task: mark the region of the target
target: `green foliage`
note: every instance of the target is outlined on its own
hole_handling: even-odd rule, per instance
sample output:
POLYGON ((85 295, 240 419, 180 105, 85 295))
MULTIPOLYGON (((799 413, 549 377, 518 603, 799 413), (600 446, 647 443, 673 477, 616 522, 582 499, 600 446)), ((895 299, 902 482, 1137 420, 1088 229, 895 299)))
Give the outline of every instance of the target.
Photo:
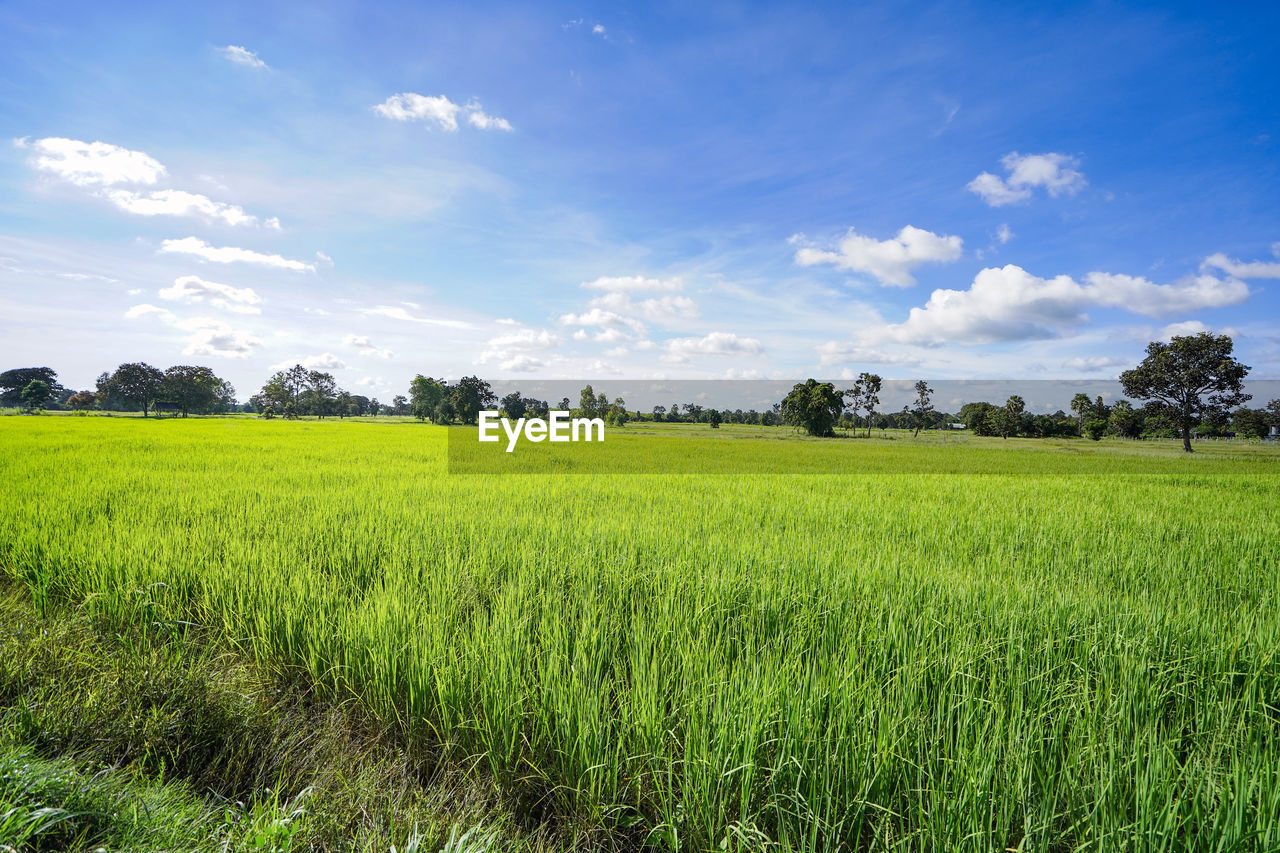
POLYGON ((1192 452, 1190 440, 1191 431, 1205 420, 1225 420, 1230 410, 1252 398, 1243 392, 1243 380, 1250 370, 1232 356, 1233 342, 1230 336, 1202 332, 1192 336, 1175 336, 1167 343, 1158 341, 1148 344, 1146 357, 1138 367, 1121 373, 1119 379, 1127 395, 1158 404, 1181 433, 1185 452, 1192 452))
POLYGON ((830 383, 823 383, 810 378, 806 382, 796 384, 783 400, 781 406, 782 421, 789 425, 805 429, 809 435, 820 436, 834 435, 834 426, 844 408, 843 395, 830 383))
POLYGON ((21 391, 21 402, 26 411, 31 412, 42 410, 48 402, 52 395, 52 390, 46 382, 38 379, 30 381, 21 391))
MULTIPOLYGON (((277 853, 319 849, 389 850, 406 839, 432 851, 458 837, 456 820, 502 826, 508 822, 497 801, 486 798, 477 780, 437 770, 430 788, 417 781, 428 764, 379 739, 377 728, 365 732, 360 716, 315 702, 302 685, 276 681, 202 629, 166 618, 151 589, 130 596, 132 617, 118 623, 55 607, 41 617, 7 585, 0 595, 0 849, 26 851, 109 850, 257 851, 277 853)), ((503 848, 526 847, 518 832, 506 832, 503 848)))
MULTIPOLYGON (((664 425, 671 438, 629 429, 615 439, 629 453, 782 459, 794 473, 634 477, 598 471, 533 478, 450 476, 443 429, 237 420, 188 422, 159 432, 127 419, 1 419, 5 491, 0 498, 0 567, 47 601, 68 600, 111 625, 207 625, 271 671, 290 674, 313 701, 348 704, 375 716, 396 740, 435 759, 423 775, 465 766, 490 781, 526 820, 602 846, 678 845, 681 849, 900 850, 1270 850, 1280 848, 1280 658, 1277 455, 1271 447, 1242 445, 1186 457, 1167 446, 989 440, 951 434, 914 441, 816 441, 760 428, 747 437, 664 425), (281 460, 268 477, 257 476, 266 457, 281 460)), ((75 732, 130 731, 112 702, 75 732)), ((184 731, 163 701, 152 732, 184 731)), ((219 750, 256 741, 219 730, 219 750)), ((316 726, 290 719, 299 740, 310 740, 316 726)), ((44 699, 12 704, 44 715, 44 699)), ((131 668, 119 681, 149 684, 131 668)))
POLYGON ((454 416, 464 424, 477 424, 480 411, 494 408, 497 399, 488 383, 475 376, 468 376, 461 379, 449 389, 448 401, 454 416))
POLYGON ((1084 426, 1084 434, 1090 439, 1096 441, 1100 440, 1104 435, 1108 428, 1108 420, 1101 418, 1094 418, 1087 421, 1084 426))
POLYGON ((22 392, 34 381, 38 381, 48 386, 50 398, 64 390, 57 380, 57 372, 47 367, 14 368, 0 373, 0 405, 7 406, 25 405, 21 397, 22 392))
POLYGON ((119 400, 136 409, 140 409, 146 417, 152 404, 162 393, 166 377, 160 370, 146 363, 127 363, 119 366, 113 373, 100 376, 98 382, 98 394, 109 409, 112 400, 119 400))

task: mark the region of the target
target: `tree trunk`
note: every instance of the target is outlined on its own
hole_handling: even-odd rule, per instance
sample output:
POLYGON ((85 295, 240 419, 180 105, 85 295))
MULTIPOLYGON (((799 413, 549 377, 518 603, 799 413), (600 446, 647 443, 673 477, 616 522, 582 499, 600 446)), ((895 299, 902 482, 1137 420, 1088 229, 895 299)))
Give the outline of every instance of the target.
POLYGON ((1188 453, 1194 452, 1191 444, 1190 435, 1190 427, 1184 426, 1181 431, 1183 446, 1184 451, 1188 453))

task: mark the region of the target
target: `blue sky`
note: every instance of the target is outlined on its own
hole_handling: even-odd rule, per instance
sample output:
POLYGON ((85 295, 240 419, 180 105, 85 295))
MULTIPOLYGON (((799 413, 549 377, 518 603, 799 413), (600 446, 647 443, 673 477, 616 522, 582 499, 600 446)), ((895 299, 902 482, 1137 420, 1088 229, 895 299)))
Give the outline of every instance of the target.
POLYGON ((1280 377, 1280 6, 953 3, 884 5, 598 4, 461 5, 300 3, 101 4, 5 2, 0 5, 0 299, 5 315, 4 365, 49 364, 76 388, 123 360, 210 364, 248 397, 275 366, 298 361, 330 369, 345 388, 388 398, 416 372, 453 377, 837 377, 869 369, 893 378, 1109 378, 1136 361, 1149 339, 1203 328, 1230 331, 1255 376, 1280 377))

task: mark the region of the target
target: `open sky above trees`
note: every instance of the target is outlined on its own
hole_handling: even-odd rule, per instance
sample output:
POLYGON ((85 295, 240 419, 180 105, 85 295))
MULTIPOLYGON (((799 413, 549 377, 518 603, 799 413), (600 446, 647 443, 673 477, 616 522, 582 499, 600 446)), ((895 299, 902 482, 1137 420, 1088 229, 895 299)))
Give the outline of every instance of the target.
POLYGON ((105 364, 208 364, 246 393, 276 369, 297 364, 332 373, 343 388, 389 400, 416 374, 526 379, 558 377, 850 377, 869 369, 890 378, 1111 378, 1140 360, 1149 340, 1205 329, 1230 333, 1253 378, 1280 377, 1280 64, 1278 7, 1094 6, 907 4, 892 10, 716 4, 645 6, 224 3, 202 9, 143 3, 115 6, 13 2, 0 7, 0 300, 5 316, 5 364, 53 364, 68 387, 89 388, 105 364))

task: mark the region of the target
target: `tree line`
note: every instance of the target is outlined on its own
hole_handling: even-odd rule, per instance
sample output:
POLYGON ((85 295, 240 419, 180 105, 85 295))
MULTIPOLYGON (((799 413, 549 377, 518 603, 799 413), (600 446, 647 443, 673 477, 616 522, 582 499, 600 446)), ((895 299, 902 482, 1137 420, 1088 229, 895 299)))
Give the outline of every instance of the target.
MULTIPOLYGON (((1234 359, 1232 338, 1207 332, 1149 344, 1143 362, 1118 377, 1125 393, 1141 402, 1138 406, 1126 399, 1110 403, 1078 393, 1070 402, 1071 413, 1035 414, 1027 412, 1024 398, 1014 394, 1002 402, 970 402, 954 414, 935 410, 932 390, 924 379, 914 383, 914 398, 897 412, 879 411, 883 378, 863 371, 847 390, 812 378, 795 385, 784 399, 765 411, 715 408, 692 402, 656 405, 648 412, 630 411, 624 401, 585 385, 575 407, 567 397, 555 402, 555 407, 617 427, 632 421, 705 424, 717 429, 722 423, 796 427, 816 436, 833 436, 836 430, 906 429, 913 431, 962 427, 978 435, 1006 437, 1113 436, 1124 438, 1180 437, 1189 452, 1193 435, 1263 437, 1280 428, 1280 399, 1254 410, 1243 405, 1252 398, 1242 390, 1249 367, 1234 359)), ((553 403, 513 392, 499 399, 488 382, 471 375, 452 382, 419 374, 411 381, 408 395, 396 395, 390 404, 341 389, 332 374, 300 365, 276 371, 246 403, 238 404, 233 386, 205 366, 176 365, 163 370, 137 361, 100 374, 94 390, 75 391, 59 384, 56 372, 48 367, 17 368, 0 372, 0 405, 35 411, 45 408, 94 409, 180 415, 248 412, 267 417, 403 415, 438 424, 476 424, 480 411, 497 407, 509 418, 547 417, 553 403)))
POLYGON ((1002 403, 974 402, 965 404, 955 416, 935 411, 932 400, 933 391, 923 379, 914 383, 915 399, 895 415, 876 414, 883 379, 878 375, 862 372, 851 388, 840 392, 832 383, 810 379, 794 386, 780 405, 783 421, 818 436, 832 436, 837 426, 894 426, 919 430, 959 424, 980 435, 1046 437, 1075 435, 1099 440, 1107 434, 1126 438, 1181 437, 1185 452, 1192 452, 1191 437, 1238 435, 1261 438, 1280 428, 1280 400, 1271 400, 1264 408, 1250 409, 1243 405, 1253 398, 1243 391, 1243 381, 1251 369, 1233 357, 1233 342, 1230 336, 1206 332, 1149 343, 1142 363, 1118 376, 1124 393, 1142 402, 1138 407, 1125 398, 1109 405, 1101 398, 1078 393, 1071 402, 1072 417, 1060 410, 1050 416, 1026 413, 1024 398, 1013 394, 1002 403))

